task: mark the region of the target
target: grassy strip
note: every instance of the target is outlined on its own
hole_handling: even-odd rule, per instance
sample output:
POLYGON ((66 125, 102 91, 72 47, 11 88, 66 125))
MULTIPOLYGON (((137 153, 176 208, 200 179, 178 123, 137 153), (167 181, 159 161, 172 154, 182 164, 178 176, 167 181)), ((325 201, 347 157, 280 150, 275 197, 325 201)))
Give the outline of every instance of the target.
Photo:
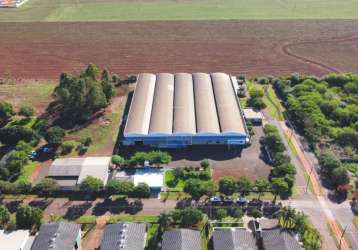
POLYGON ((308 188, 309 192, 314 193, 312 182, 309 177, 308 173, 304 171, 304 177, 305 179, 308 184, 308 188))
POLYGON ((149 224, 147 230, 146 247, 147 250, 157 250, 158 248, 158 241, 159 241, 158 237, 159 229, 159 224, 149 224))
POLYGON ((156 223, 158 222, 158 218, 157 216, 145 215, 111 215, 110 218, 107 223, 110 224, 122 221, 133 222, 141 222, 152 223, 156 223))
POLYGON ((297 157, 298 157, 298 153, 297 149, 293 143, 291 139, 291 136, 287 135, 289 134, 285 132, 284 135, 287 142, 293 154, 297 157))
POLYGON ((76 223, 81 224, 95 224, 96 222, 96 216, 92 215, 84 215, 80 217, 76 220, 76 223))
POLYGON ((264 102, 267 106, 266 110, 270 113, 270 115, 278 120, 282 121, 285 120, 284 115, 285 110, 283 106, 281 104, 278 98, 271 85, 267 85, 264 87, 267 87, 267 91, 264 91, 265 95, 264 94, 263 100, 264 102))

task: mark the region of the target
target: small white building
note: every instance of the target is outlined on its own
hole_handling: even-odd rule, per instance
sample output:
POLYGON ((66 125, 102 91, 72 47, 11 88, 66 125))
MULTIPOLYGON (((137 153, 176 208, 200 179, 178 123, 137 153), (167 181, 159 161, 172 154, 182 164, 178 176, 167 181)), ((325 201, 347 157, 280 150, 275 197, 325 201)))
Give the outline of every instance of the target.
POLYGON ((10 231, 0 230, 0 249, 3 250, 24 250, 29 249, 27 246, 27 242, 30 241, 30 234, 29 230, 22 230, 10 231))
POLYGON ((149 186, 151 190, 159 190, 163 187, 164 179, 164 173, 162 169, 154 168, 145 168, 141 169, 137 169, 134 174, 133 179, 134 185, 138 185, 140 183, 145 183, 149 186))
POLYGON ((253 122, 251 123, 261 124, 263 119, 263 115, 262 112, 258 111, 253 110, 255 109, 249 108, 244 108, 243 111, 244 117, 247 122, 253 122))

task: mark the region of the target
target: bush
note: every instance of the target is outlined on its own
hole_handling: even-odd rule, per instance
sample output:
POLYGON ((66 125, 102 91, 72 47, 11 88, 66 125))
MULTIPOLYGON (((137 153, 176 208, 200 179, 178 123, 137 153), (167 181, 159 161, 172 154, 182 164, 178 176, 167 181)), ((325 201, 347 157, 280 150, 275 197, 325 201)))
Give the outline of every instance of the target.
POLYGON ((61 154, 63 155, 70 154, 72 152, 76 145, 76 142, 74 141, 65 141, 61 146, 61 154))
POLYGON ((88 176, 81 182, 80 187, 80 191, 91 194, 100 192, 103 188, 103 182, 102 180, 92 176, 88 176))
POLYGON ((227 210, 223 208, 217 208, 216 210, 215 208, 214 214, 214 218, 217 220, 221 220, 226 217, 227 217, 227 210))
POLYGON ((88 136, 86 137, 81 138, 81 144, 82 144, 87 147, 89 147, 93 142, 92 138, 88 136))
POLYGON ((236 179, 230 176, 224 176, 226 177, 222 177, 219 182, 219 192, 224 194, 227 195, 231 195, 237 192, 237 184, 236 179))
POLYGON ((5 125, 10 121, 11 117, 15 114, 13 110, 13 106, 9 103, 5 101, 1 100, 0 101, 0 127, 1 127, 5 125))
POLYGON ((107 186, 107 191, 109 195, 114 195, 112 194, 121 195, 128 195, 133 192, 134 188, 134 186, 133 182, 129 181, 109 180, 107 186))
POLYGON ((33 129, 24 127, 17 125, 13 125, 15 126, 0 128, 0 142, 7 145, 14 146, 20 141, 23 141, 29 143, 36 146, 40 138, 39 136, 33 129))
POLYGON ((40 195, 50 195, 54 192, 58 190, 58 186, 57 182, 53 179, 49 178, 45 178, 42 180, 34 186, 34 192, 38 193, 40 195))
POLYGON ((30 106, 24 105, 22 106, 21 106, 18 113, 20 116, 29 117, 33 116, 34 114, 34 109, 30 106))
POLYGON ((118 155, 113 155, 111 159, 112 164, 119 166, 123 165, 125 163, 125 159, 122 157, 118 155))
POLYGON ((210 167, 210 163, 208 159, 205 159, 200 162, 200 166, 205 169, 209 167, 210 167))
POLYGON ((16 185, 15 190, 16 188, 16 193, 24 194, 28 194, 31 193, 32 189, 32 183, 30 181, 26 180, 20 180, 15 183, 16 185))
POLYGON ((254 217, 256 220, 256 218, 260 218, 264 215, 262 215, 262 211, 256 208, 253 209, 248 211, 248 216, 254 217))
POLYGON ((199 209, 195 208, 187 208, 183 209, 178 209, 173 211, 172 214, 174 221, 180 224, 185 227, 187 227, 195 225, 199 223, 203 218, 203 214, 199 209))
POLYGON ((139 198, 149 198, 150 196, 150 189, 148 185, 149 184, 144 183, 140 183, 136 186, 135 186, 131 194, 132 197, 139 198))

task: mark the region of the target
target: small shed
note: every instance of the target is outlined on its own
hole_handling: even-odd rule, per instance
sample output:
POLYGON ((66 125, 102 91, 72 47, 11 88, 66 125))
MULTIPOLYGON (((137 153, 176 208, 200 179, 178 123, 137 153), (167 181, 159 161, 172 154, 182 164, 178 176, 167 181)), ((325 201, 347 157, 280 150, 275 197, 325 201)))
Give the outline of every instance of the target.
POLYGON ((262 112, 254 110, 255 109, 249 108, 245 108, 244 110, 243 108, 244 117, 247 122, 250 122, 254 124, 262 124, 263 116, 262 112))

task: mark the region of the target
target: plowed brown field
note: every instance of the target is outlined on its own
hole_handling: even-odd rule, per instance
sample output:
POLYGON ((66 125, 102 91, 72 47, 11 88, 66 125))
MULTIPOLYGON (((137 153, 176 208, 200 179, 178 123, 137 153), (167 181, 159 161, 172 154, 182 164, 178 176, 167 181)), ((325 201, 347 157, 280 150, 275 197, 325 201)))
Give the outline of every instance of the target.
POLYGON ((98 23, 1 23, 0 28, 0 75, 11 77, 44 79, 49 78, 57 78, 62 71, 79 71, 90 62, 107 67, 112 71, 122 74, 142 72, 219 71, 236 74, 243 73, 251 76, 268 74, 275 75, 297 72, 320 75, 335 71, 358 71, 358 21, 279 21, 207 22, 141 22, 119 23, 104 22, 98 23))

